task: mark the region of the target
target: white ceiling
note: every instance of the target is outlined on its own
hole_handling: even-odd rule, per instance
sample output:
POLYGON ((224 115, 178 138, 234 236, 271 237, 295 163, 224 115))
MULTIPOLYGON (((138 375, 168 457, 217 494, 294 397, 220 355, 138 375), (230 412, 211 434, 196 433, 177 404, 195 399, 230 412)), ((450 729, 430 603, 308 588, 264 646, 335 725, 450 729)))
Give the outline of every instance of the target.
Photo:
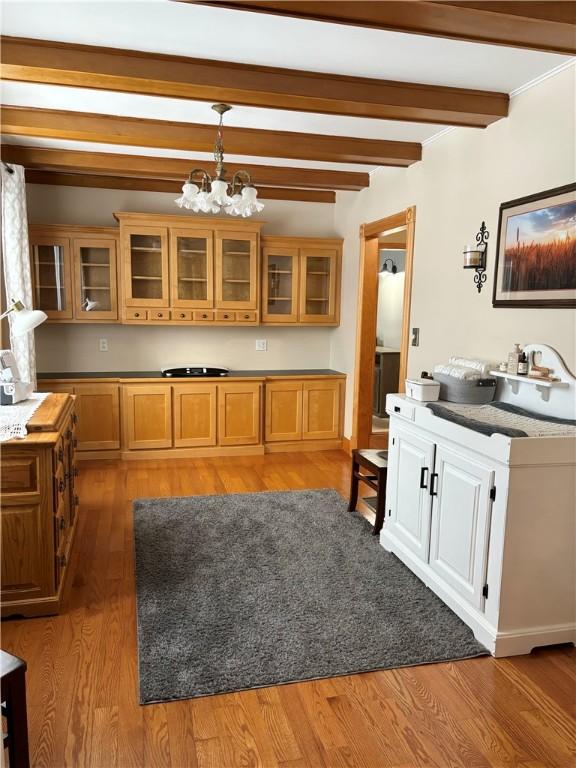
MULTIPOLYGON (((7 35, 104 46, 322 72, 507 92, 512 92, 570 60, 562 55, 406 34, 159 0, 136 0, 132 2, 108 0, 33 1, 25 0, 5 0, 2 4, 2 33, 7 35)), ((8 82, 3 84, 1 101, 5 104, 210 124, 218 122, 210 103, 76 88, 8 82)), ((225 118, 225 125, 321 134, 420 142, 427 141, 447 129, 441 126, 236 106, 225 118)), ((124 146, 6 136, 7 143, 132 154, 209 159, 209 154, 124 146)), ((229 161, 309 168, 368 171, 371 166, 227 155, 229 161)))

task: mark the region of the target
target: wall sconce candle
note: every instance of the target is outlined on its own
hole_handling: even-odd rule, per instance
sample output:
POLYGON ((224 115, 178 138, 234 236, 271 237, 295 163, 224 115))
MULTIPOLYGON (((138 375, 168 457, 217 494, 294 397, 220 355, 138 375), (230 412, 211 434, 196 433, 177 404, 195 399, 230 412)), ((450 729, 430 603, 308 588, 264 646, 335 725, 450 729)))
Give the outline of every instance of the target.
POLYGON ((486 228, 485 222, 482 221, 479 232, 476 235, 476 243, 465 246, 463 253, 464 257, 464 262, 463 267, 466 269, 474 269, 476 273, 473 278, 479 294, 487 278, 486 271, 487 242, 489 238, 489 233, 486 228))

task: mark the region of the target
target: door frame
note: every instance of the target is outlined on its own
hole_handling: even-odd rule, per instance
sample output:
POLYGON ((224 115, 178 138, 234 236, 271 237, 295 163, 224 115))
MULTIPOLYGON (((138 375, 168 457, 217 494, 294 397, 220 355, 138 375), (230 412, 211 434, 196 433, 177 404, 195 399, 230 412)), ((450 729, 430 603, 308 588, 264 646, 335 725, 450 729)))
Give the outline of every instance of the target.
MULTIPOLYGON (((362 375, 362 372, 373 372, 376 341, 379 252, 378 237, 384 231, 406 226, 406 248, 404 292, 399 375, 399 392, 403 392, 407 369, 412 285, 416 207, 412 206, 400 212, 360 226, 360 264, 359 269, 356 353, 354 380, 353 428, 350 448, 367 448, 371 446, 372 424, 373 376, 362 375)), ((384 444, 373 447, 386 447, 384 444)))

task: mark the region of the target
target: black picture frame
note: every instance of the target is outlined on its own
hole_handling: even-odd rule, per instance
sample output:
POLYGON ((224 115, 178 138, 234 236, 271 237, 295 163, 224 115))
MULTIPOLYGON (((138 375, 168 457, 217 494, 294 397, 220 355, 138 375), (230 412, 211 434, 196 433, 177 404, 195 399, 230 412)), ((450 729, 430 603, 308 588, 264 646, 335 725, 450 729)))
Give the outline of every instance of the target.
POLYGON ((576 192, 576 182, 566 185, 502 203, 499 210, 496 254, 495 258, 492 307, 525 308, 576 308, 576 298, 555 298, 547 299, 541 295, 547 291, 534 291, 535 296, 531 298, 515 299, 502 297, 503 292, 499 288, 499 266, 504 264, 504 251, 506 243, 506 238, 502 236, 503 228, 503 219, 507 220, 511 209, 519 208, 535 202, 550 200, 550 206, 554 205, 553 199, 576 192))

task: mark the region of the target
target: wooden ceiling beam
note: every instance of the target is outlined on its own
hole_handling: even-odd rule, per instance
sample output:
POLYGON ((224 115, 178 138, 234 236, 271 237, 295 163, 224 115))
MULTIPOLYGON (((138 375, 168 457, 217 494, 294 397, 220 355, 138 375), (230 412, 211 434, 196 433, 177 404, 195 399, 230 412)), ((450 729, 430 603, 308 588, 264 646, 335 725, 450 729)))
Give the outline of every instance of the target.
MULTIPOLYGON (((2 111, 2 132, 6 135, 28 136, 103 143, 186 150, 213 153, 217 126, 170 121, 145 119, 120 116, 23 107, 3 106, 2 111)), ((393 141, 231 127, 226 127, 224 133, 225 149, 228 154, 385 166, 406 167, 421 159, 422 148, 419 143, 393 141)))
MULTIPOLYGON (((130 178, 126 177, 52 172, 26 169, 25 174, 26 182, 32 184, 60 185, 81 187, 162 192, 176 194, 181 193, 181 185, 178 181, 152 178, 130 178)), ((335 200, 335 191, 263 187, 258 187, 258 198, 265 199, 326 203, 334 204, 335 200)))
MULTIPOLYGON (((97 174, 117 177, 158 179, 176 181, 181 185, 193 167, 200 165, 213 175, 215 171, 215 163, 187 159, 108 153, 102 153, 43 148, 5 144, 0 148, 3 161, 22 165, 28 170, 48 171, 52 172, 97 174)), ((243 165, 226 163, 228 179, 241 168, 249 172, 254 183, 259 186, 295 187, 313 189, 356 191, 369 187, 369 173, 258 165, 243 165)))
POLYGON ((267 108, 405 121, 483 127, 508 114, 508 95, 501 93, 291 70, 98 47, 19 38, 3 37, 2 42, 2 61, 0 72, 3 79, 208 101, 216 101, 267 108))
POLYGON ((324 1, 272 0, 219 0, 215 1, 177 0, 180 1, 253 12, 260 12, 327 22, 409 33, 560 53, 572 56, 576 54, 576 3, 572 0, 537 2, 518 0, 511 2, 439 2, 432 0, 357 0, 350 2, 339 0, 324 1))

